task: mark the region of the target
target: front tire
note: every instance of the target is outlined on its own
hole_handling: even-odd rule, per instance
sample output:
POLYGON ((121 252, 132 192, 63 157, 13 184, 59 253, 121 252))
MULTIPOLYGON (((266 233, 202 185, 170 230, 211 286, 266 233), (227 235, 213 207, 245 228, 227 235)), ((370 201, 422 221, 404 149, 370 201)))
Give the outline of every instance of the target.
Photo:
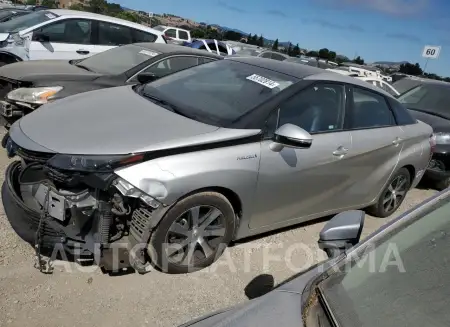
POLYGON ((405 198, 408 191, 409 191, 411 184, 411 177, 409 171, 405 168, 401 168, 392 176, 387 184, 383 190, 376 204, 372 205, 371 207, 367 208, 367 212, 371 215, 376 217, 383 218, 387 217, 394 213, 400 206, 405 198))
POLYGON ((209 266, 219 258, 232 239, 235 228, 235 213, 231 204, 226 197, 219 193, 213 192, 201 192, 187 197, 175 204, 168 212, 152 234, 149 244, 149 254, 154 264, 165 273, 175 274, 193 272, 209 266))

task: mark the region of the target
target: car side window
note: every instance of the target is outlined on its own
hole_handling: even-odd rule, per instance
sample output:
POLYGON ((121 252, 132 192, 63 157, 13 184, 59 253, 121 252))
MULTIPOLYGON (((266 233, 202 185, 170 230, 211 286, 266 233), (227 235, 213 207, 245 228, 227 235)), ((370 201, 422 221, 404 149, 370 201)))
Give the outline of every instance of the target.
POLYGON ((133 36, 133 43, 144 42, 150 42, 152 43, 156 41, 157 37, 157 36, 151 33, 139 30, 134 29, 132 30, 133 36))
MULTIPOLYGON (((68 20, 59 21, 45 26, 35 31, 44 34, 49 40, 49 42, 59 43, 80 44, 91 44, 92 21, 88 20, 74 19, 66 19, 68 20)), ((35 38, 36 33, 34 33, 33 37, 33 41, 37 41, 35 38)))
POLYGON ((271 58, 276 60, 283 61, 286 59, 285 57, 279 54, 275 53, 273 53, 271 57, 271 58))
POLYGON ((272 53, 268 52, 264 53, 259 57, 265 58, 269 58, 269 60, 272 56, 272 53))
POLYGON ((176 31, 175 29, 169 29, 165 31, 165 35, 169 37, 176 38, 177 38, 176 31))
POLYGON ((200 57, 199 60, 199 64, 203 64, 211 62, 218 60, 218 59, 207 58, 205 57, 200 57))
POLYGON ((98 44, 100 45, 115 46, 133 43, 133 39, 132 30, 128 27, 120 25, 104 22, 98 22, 98 44))
POLYGON ((350 125, 352 129, 374 128, 377 127, 392 126, 396 124, 394 116, 388 105, 388 104, 384 96, 371 91, 355 87, 353 90, 353 109, 350 118, 350 125))
POLYGON ((198 65, 199 63, 199 57, 189 56, 179 56, 175 57, 172 57, 164 59, 152 65, 143 71, 143 72, 147 73, 151 73, 155 74, 158 78, 198 65))
POLYGON ((189 36, 187 32, 185 31, 178 30, 180 31, 178 31, 179 39, 185 40, 189 40, 189 36))
POLYGON ((344 85, 336 84, 330 84, 320 83, 309 87, 291 98, 281 105, 280 109, 278 127, 288 123, 296 125, 313 134, 316 133, 336 131, 342 129, 343 125, 345 108, 345 89, 344 85))

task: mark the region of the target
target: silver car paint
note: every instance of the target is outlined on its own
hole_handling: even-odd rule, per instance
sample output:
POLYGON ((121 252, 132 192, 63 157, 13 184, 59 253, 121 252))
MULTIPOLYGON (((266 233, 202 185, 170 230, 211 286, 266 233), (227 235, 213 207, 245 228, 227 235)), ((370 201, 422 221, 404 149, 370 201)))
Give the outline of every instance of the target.
MULTIPOLYGON (((234 205, 242 209, 239 227, 236 234, 236 239, 283 227, 339 212, 346 209, 362 208, 376 201, 383 187, 396 169, 408 165, 417 173, 426 168, 429 158, 429 138, 432 128, 422 123, 405 127, 393 127, 313 135, 312 147, 308 149, 295 149, 287 147, 278 153, 271 150, 271 140, 253 141, 249 143, 218 147, 212 146, 205 150, 170 155, 117 170, 117 174, 147 194, 154 195, 166 205, 171 205, 182 197, 199 190, 213 188, 219 191, 235 195, 234 205), (398 146, 392 142, 398 138, 402 139, 398 146)), ((164 109, 137 95, 129 86, 125 86, 80 94, 44 106, 23 118, 13 126, 11 136, 17 144, 21 130, 25 134, 19 138, 25 142, 34 142, 39 152, 43 146, 56 152, 78 154, 115 154, 156 150, 242 138, 260 133, 260 130, 234 130, 218 128, 188 119, 164 109)), ((330 78, 343 79, 339 74, 318 74, 320 80, 325 75, 330 78)), ((344 82, 349 82, 355 79, 349 78, 344 82)))

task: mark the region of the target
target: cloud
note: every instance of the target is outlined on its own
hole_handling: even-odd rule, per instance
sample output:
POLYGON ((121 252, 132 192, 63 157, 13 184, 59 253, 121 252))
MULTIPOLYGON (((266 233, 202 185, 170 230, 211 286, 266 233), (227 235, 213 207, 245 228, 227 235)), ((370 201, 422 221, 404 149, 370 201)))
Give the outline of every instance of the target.
POLYGON ((284 12, 277 10, 270 10, 266 11, 266 14, 274 16, 283 17, 281 18, 286 18, 288 17, 284 12))
POLYGON ((328 7, 335 9, 346 9, 350 8, 371 10, 394 16, 410 16, 423 13, 425 11, 430 8, 430 4, 432 0, 358 0, 343 0, 339 1, 331 0, 310 0, 316 2, 316 1, 328 7))
POLYGON ((222 1, 220 1, 219 0, 218 5, 230 11, 232 11, 238 13, 247 13, 247 11, 243 9, 230 5, 222 1))
POLYGON ((331 22, 326 20, 320 19, 311 19, 309 20, 304 20, 305 23, 307 23, 319 25, 326 28, 333 29, 344 30, 356 32, 363 32, 366 30, 362 27, 354 24, 343 25, 331 22))
POLYGON ((401 33, 387 33, 385 37, 407 41, 415 43, 423 43, 423 42, 420 38, 416 36, 411 34, 401 33))

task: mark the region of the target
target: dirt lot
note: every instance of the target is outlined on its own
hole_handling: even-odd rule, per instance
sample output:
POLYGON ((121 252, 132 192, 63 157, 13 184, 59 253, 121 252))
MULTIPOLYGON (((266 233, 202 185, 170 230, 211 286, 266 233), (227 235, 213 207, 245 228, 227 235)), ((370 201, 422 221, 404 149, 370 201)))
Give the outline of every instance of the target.
MULTIPOLYGON (((276 284, 321 259, 323 255, 317 248, 316 241, 323 222, 295 228, 238 244, 229 249, 212 268, 189 275, 167 275, 154 271, 145 275, 131 274, 113 277, 103 274, 95 267, 81 267, 77 265, 57 262, 55 271, 53 275, 40 274, 33 266, 33 250, 16 236, 9 225, 2 208, 0 208, 0 326, 40 327, 91 326, 175 326, 199 315, 246 300, 244 288, 251 279, 263 273, 273 274, 276 284)), ((401 213, 432 195, 435 191, 413 189, 398 212, 401 213)), ((368 217, 363 234, 368 234, 388 220, 368 217)), ((5 168, 10 161, 6 158, 4 151, 0 151, 0 160, 1 182, 5 168)))

